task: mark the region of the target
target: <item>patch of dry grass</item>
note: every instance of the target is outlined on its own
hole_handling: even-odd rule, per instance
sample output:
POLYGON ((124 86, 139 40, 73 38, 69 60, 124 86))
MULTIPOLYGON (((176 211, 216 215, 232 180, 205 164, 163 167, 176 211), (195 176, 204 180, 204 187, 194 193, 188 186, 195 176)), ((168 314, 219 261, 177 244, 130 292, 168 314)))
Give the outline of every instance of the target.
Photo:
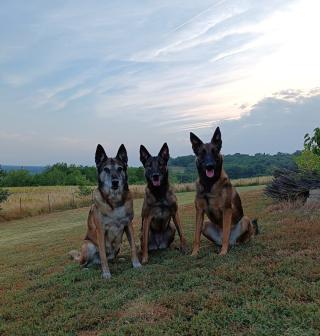
MULTIPOLYGON (((51 212, 59 210, 63 210, 88 206, 91 204, 92 196, 80 196, 79 191, 77 186, 50 186, 46 187, 18 187, 8 188, 11 194, 8 201, 2 204, 2 210, 0 210, 0 222, 10 220, 28 217, 51 212)), ((234 185, 240 187, 245 186, 262 185, 267 183, 270 179, 270 177, 257 177, 259 178, 242 179, 232 181, 234 185)), ((176 184, 173 186, 175 191, 178 193, 190 192, 195 191, 195 183, 187 183, 185 184, 176 184)), ((135 199, 144 197, 145 185, 131 185, 130 189, 135 199)))

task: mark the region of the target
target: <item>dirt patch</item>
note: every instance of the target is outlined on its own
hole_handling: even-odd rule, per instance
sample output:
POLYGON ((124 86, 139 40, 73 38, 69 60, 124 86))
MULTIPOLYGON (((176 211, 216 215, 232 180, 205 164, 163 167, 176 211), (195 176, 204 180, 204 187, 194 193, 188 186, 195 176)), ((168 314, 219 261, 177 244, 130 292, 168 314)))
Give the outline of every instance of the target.
POLYGON ((166 319, 168 320, 172 316, 172 312, 167 308, 159 304, 155 303, 148 303, 140 299, 131 302, 124 306, 123 309, 116 314, 117 318, 123 320, 128 321, 132 320, 132 319, 151 323, 166 319))

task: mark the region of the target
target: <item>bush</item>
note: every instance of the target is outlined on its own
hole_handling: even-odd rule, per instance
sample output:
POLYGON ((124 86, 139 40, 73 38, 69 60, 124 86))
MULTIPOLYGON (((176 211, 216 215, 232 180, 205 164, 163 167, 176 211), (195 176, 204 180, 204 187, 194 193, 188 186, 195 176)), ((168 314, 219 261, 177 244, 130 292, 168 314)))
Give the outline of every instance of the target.
MULTIPOLYGON (((0 188, 0 204, 6 201, 10 195, 10 192, 6 189, 0 188)), ((1 206, 0 209, 1 211, 1 206)))
POLYGON ((304 149, 300 155, 294 159, 300 169, 303 171, 312 171, 320 173, 320 155, 318 155, 311 151, 304 149))
POLYGON ((83 185, 79 185, 78 188, 79 189, 78 192, 79 196, 87 196, 91 194, 92 192, 92 188, 88 186, 83 185))

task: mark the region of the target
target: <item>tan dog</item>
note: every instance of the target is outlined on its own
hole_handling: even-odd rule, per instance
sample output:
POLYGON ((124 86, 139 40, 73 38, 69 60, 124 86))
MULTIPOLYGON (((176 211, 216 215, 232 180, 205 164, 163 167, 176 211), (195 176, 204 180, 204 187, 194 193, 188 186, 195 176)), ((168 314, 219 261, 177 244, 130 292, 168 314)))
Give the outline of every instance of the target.
POLYGON ((179 217, 177 199, 169 183, 168 176, 168 169, 167 165, 169 158, 169 149, 166 143, 162 146, 158 156, 153 157, 142 144, 140 150, 140 158, 145 170, 145 175, 147 182, 142 210, 142 232, 141 239, 142 263, 148 263, 148 251, 168 248, 174 240, 176 228, 180 237, 180 249, 185 252, 186 246, 186 242, 179 217))
POLYGON ((222 145, 221 133, 219 127, 217 127, 210 143, 204 143, 194 134, 190 132, 190 139, 193 150, 196 156, 196 162, 199 178, 196 183, 196 196, 195 200, 196 214, 196 227, 192 255, 197 255, 200 247, 200 237, 202 232, 208 239, 223 247, 219 255, 225 255, 228 251, 229 245, 248 241, 254 235, 258 233, 257 220, 252 221, 244 215, 240 197, 236 190, 231 184, 230 180, 223 168, 223 158, 220 152, 222 145), (204 224, 204 214, 208 215, 209 221, 204 224))
POLYGON ((111 274, 108 265, 108 260, 114 259, 119 252, 122 241, 123 233, 126 233, 131 249, 131 256, 133 268, 140 267, 141 265, 137 256, 132 223, 133 217, 133 203, 132 196, 128 188, 127 179, 127 153, 124 145, 121 145, 115 158, 108 158, 102 146, 98 144, 95 157, 98 175, 98 187, 94 193, 94 203, 91 207, 88 217, 87 226, 87 232, 81 249, 81 253, 73 251, 69 252, 75 259, 79 260, 81 267, 88 267, 92 265, 101 265, 102 273, 102 277, 106 279, 110 278, 111 274))

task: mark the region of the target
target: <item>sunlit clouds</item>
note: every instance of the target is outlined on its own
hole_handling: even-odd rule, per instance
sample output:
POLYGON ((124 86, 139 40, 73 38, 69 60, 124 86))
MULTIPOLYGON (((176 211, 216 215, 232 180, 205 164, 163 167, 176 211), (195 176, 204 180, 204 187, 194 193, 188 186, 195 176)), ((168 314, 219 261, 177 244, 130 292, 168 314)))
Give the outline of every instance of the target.
MULTIPOLYGON (((137 1, 103 2, 99 1, 11 2, 2 5, 0 16, 0 97, 1 120, 0 129, 0 163, 17 164, 45 164, 61 161, 91 164, 96 143, 102 143, 113 152, 122 142, 128 147, 130 164, 138 164, 138 148, 141 142, 147 144, 151 151, 165 141, 169 143, 172 155, 191 154, 187 132, 192 130, 208 136, 216 124, 238 126, 237 120, 246 120, 263 102, 263 113, 276 117, 275 105, 280 104, 279 115, 285 108, 312 114, 310 102, 319 97, 320 75, 320 46, 318 42, 320 2, 315 0, 227 1, 137 1), (270 97, 274 104, 265 104, 270 97)), ((225 150, 232 153, 240 150, 236 145, 241 143, 241 151, 246 152, 295 150, 298 142, 286 137, 276 148, 269 147, 265 149, 251 143, 246 150, 245 143, 251 140, 243 133, 240 140, 224 133, 227 144, 225 150)), ((264 128, 263 120, 248 121, 247 129, 264 128)), ((307 124, 292 135, 301 140, 307 124)), ((227 126, 228 132, 234 132, 227 126)))

